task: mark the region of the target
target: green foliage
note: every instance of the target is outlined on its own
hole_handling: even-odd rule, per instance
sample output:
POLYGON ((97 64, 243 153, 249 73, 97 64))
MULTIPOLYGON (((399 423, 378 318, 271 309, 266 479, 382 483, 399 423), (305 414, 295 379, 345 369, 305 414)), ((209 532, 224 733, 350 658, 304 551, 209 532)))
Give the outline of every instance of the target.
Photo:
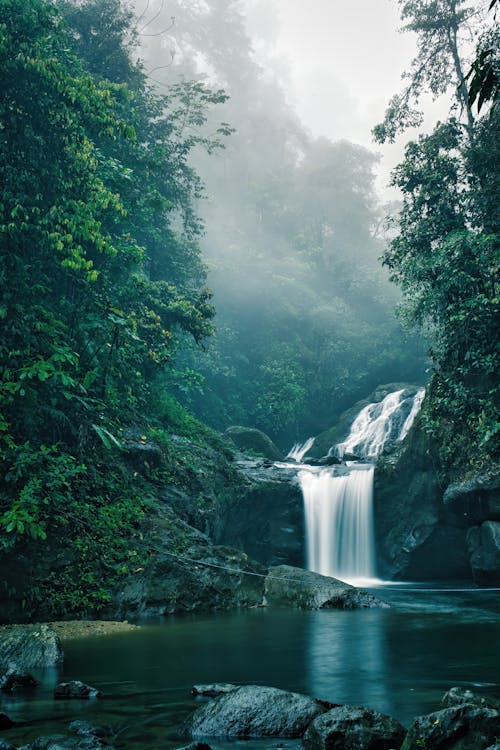
POLYGON ((407 145, 405 161, 395 170, 394 182, 404 193, 404 205, 400 215, 399 232, 384 256, 384 261, 405 293, 404 313, 410 322, 427 328, 431 337, 431 352, 436 368, 424 411, 427 428, 438 438, 443 466, 446 471, 463 471, 467 465, 484 468, 498 453, 500 430, 498 415, 499 392, 497 374, 500 362, 497 334, 499 318, 498 274, 500 257, 500 225, 497 205, 500 192, 497 173, 492 166, 497 158, 499 117, 494 113, 477 124, 472 145, 466 140, 458 123, 452 120, 438 126, 432 134, 407 145))
POLYGON ((224 101, 226 95, 198 83, 181 83, 159 97, 149 86, 141 64, 133 61, 133 15, 117 0, 51 3, 47 0, 0 0, 0 64, 2 68, 2 95, 0 105, 0 178, 3 190, 0 205, 0 318, 2 325, 0 353, 0 555, 16 556, 30 544, 30 556, 39 561, 48 548, 54 566, 32 590, 31 605, 40 606, 45 596, 50 613, 95 611, 106 604, 110 589, 135 560, 133 539, 143 508, 123 471, 110 471, 109 464, 121 465, 121 436, 128 425, 153 419, 170 374, 174 355, 191 340, 198 346, 212 331, 213 309, 198 244, 203 227, 194 207, 202 192, 201 181, 189 162, 192 150, 215 151, 229 129, 223 123, 210 138, 201 132, 207 109, 224 101))

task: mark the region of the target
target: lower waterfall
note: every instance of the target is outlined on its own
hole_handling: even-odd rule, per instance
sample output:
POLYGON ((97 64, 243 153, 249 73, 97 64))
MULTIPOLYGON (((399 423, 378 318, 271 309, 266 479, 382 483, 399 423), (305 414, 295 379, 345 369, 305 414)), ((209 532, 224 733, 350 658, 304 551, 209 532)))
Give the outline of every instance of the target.
MULTIPOLYGON (((374 461, 388 444, 402 441, 406 436, 419 409, 425 393, 424 388, 410 395, 403 389, 388 394, 382 401, 365 406, 353 421, 348 438, 330 449, 329 455, 346 456, 354 453, 359 460, 347 462, 338 467, 321 468, 304 465, 298 475, 304 502, 307 566, 309 570, 350 582, 363 583, 377 578, 373 506, 374 461)), ((298 451, 299 445, 292 449, 302 459, 306 451, 298 451)))
POLYGON ((355 470, 343 476, 335 476, 328 470, 323 470, 318 473, 305 470, 298 473, 303 494, 305 515, 307 567, 310 570, 345 580, 370 579, 376 577, 376 567, 373 520, 373 485, 374 465, 357 465, 355 470))

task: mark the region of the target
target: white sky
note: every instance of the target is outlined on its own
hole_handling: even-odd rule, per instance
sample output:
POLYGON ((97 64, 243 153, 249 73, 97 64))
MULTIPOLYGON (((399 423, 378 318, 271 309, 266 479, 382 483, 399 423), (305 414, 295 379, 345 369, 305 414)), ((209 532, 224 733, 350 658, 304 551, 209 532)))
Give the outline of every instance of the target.
MULTIPOLYGON (((383 154, 379 170, 379 188, 383 191, 388 182, 390 170, 402 157, 404 144, 413 134, 406 133, 395 145, 380 146, 372 142, 371 129, 382 120, 389 98, 402 89, 401 73, 408 68, 416 50, 413 34, 397 32, 401 25, 397 0, 247 0, 249 16, 249 30, 255 42, 257 54, 261 51, 276 58, 276 67, 282 70, 289 99, 303 122, 315 135, 325 135, 333 140, 348 139, 383 154)), ((425 124, 426 131, 437 118, 446 116, 447 105, 443 103, 432 106, 429 101, 429 116, 425 124)), ((391 197, 390 191, 384 197, 391 197)))

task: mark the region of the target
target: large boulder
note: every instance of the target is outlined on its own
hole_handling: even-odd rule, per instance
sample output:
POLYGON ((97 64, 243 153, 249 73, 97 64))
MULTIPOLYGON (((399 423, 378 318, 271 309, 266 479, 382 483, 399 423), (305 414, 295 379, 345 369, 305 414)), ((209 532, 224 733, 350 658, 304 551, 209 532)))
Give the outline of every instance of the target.
POLYGON ((236 549, 214 545, 206 535, 185 523, 168 507, 163 507, 157 514, 146 519, 143 526, 143 534, 153 545, 149 562, 130 575, 115 593, 113 615, 119 619, 158 617, 167 614, 198 611, 222 611, 240 607, 256 606, 262 603, 264 580, 267 569, 248 558, 246 554, 236 549))
POLYGON ((239 455, 235 463, 240 475, 240 481, 238 489, 231 501, 226 504, 212 535, 219 543, 226 544, 242 549, 252 558, 267 566, 287 563, 300 566, 304 564, 304 519, 302 494, 296 480, 297 474, 296 470, 272 465, 264 459, 239 455))
POLYGON ((470 556, 470 561, 473 577, 475 582, 480 585, 491 586, 500 586, 500 522, 491 521, 487 521, 476 527, 472 527, 467 534, 467 544, 470 556))
POLYGON ((46 624, 40 625, 20 625, 0 627, 0 672, 6 672, 12 670, 18 673, 26 673, 34 670, 59 665, 63 660, 63 654, 59 638, 55 632, 46 624))
POLYGON ((424 580, 435 579, 466 579, 471 577, 470 567, 466 545, 467 524, 448 507, 443 504, 441 482, 436 469, 434 456, 438 448, 422 428, 418 416, 406 439, 397 451, 379 459, 375 470, 374 491, 374 511, 379 570, 381 577, 389 579, 424 580))
POLYGON ((415 719, 402 745, 401 750, 461 750, 484 750, 494 743, 500 735, 500 714, 496 709, 472 704, 459 704, 415 719))
POLYGON ((500 521, 500 473, 491 475, 478 475, 463 481, 450 484, 446 489, 443 496, 443 502, 470 525, 477 525, 487 520, 500 521))
POLYGON ((250 685, 241 687, 237 690, 214 699, 198 709, 186 723, 186 733, 193 738, 212 737, 241 738, 264 737, 301 737, 310 723, 325 710, 323 706, 311 697, 274 688, 250 685))
POLYGON ((315 719, 306 731, 303 740, 303 750, 390 750, 394 748, 399 748, 406 733, 405 729, 398 721, 391 717, 367 708, 342 705, 333 708, 315 719))
POLYGON ((267 605, 305 609, 351 609, 381 607, 388 607, 388 605, 367 592, 361 591, 353 586, 337 579, 288 565, 271 567, 265 581, 265 601, 267 605))
POLYGON ((283 459, 283 454, 266 434, 258 429, 241 426, 231 426, 225 431, 224 436, 231 439, 238 448, 243 451, 251 451, 261 455, 272 461, 278 461, 283 459))

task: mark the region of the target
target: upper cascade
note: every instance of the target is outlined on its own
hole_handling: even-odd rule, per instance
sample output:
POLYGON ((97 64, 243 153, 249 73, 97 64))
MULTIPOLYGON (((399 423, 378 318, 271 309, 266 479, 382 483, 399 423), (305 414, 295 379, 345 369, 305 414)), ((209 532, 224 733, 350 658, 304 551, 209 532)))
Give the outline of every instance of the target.
POLYGON ((367 459, 376 459, 386 446, 402 441, 408 433, 419 410, 425 394, 425 388, 420 388, 416 394, 408 395, 406 390, 402 389, 388 394, 382 401, 369 404, 360 411, 351 426, 350 432, 345 441, 339 443, 330 450, 330 454, 336 455, 341 458, 348 453, 367 459))
POLYGON ((287 455, 286 458, 292 459, 298 463, 301 463, 303 458, 309 451, 313 445, 315 440, 315 437, 310 437, 303 443, 295 443, 292 448, 287 455))

